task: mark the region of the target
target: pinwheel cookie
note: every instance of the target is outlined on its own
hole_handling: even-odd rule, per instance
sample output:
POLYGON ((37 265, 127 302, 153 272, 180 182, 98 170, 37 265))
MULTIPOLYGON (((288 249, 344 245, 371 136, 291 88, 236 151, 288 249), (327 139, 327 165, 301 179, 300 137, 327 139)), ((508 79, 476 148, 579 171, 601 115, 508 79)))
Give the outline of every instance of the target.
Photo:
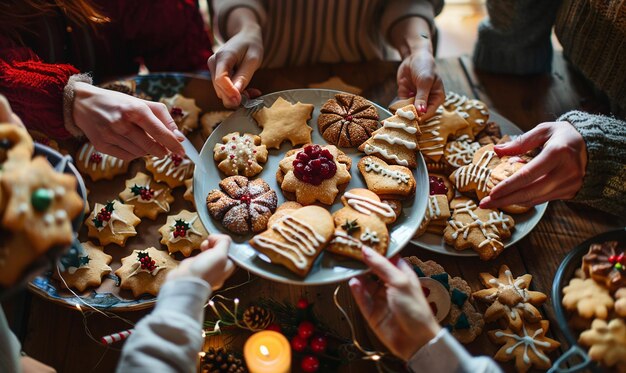
POLYGON ((164 182, 171 188, 175 188, 183 185, 186 179, 193 177, 194 165, 186 155, 169 154, 162 158, 160 158, 151 156, 145 157, 146 169, 151 172, 155 181, 160 182, 164 182))
POLYGON ((102 282, 102 278, 113 271, 109 266, 113 257, 103 252, 102 246, 97 246, 90 242, 81 243, 86 255, 77 257, 77 261, 70 266, 63 272, 54 271, 54 276, 58 278, 62 277, 64 282, 70 287, 74 288, 81 292, 88 288, 99 286, 102 282))
POLYGON ((208 234, 200 221, 196 212, 191 212, 187 210, 182 210, 178 215, 169 215, 165 224, 158 230, 162 237, 160 242, 166 245, 170 253, 180 252, 186 257, 190 256, 193 251, 199 249, 202 242, 207 238, 208 234))
POLYGON ((133 213, 134 205, 126 205, 116 201, 111 201, 104 205, 96 203, 93 211, 86 222, 88 229, 88 236, 98 239, 101 245, 106 245, 113 243, 123 247, 127 239, 136 235, 135 226, 139 224, 142 220, 133 213))
POLYGON ((263 129, 260 135, 262 144, 270 148, 278 149, 283 142, 289 140, 293 146, 297 145, 306 144, 311 142, 311 134, 312 128, 307 125, 307 121, 311 118, 311 114, 314 108, 314 105, 299 103, 293 104, 280 97, 269 108, 265 107, 254 113, 253 117, 261 128, 263 129))
POLYGON ((248 177, 254 176, 260 173, 264 167, 260 166, 267 161, 268 153, 266 146, 261 144, 261 138, 255 135, 236 132, 232 132, 222 138, 222 143, 215 144, 214 151, 214 158, 218 165, 218 169, 227 175, 231 176, 240 175, 248 177))
POLYGON ((160 288, 165 281, 167 273, 178 266, 178 262, 169 255, 167 251, 158 250, 153 247, 142 250, 135 250, 128 256, 121 259, 122 266, 114 272, 120 279, 120 288, 132 291, 134 297, 138 297, 143 294, 147 293, 156 296, 160 288))
POLYGON ((170 211, 170 205, 174 200, 169 187, 152 181, 150 177, 144 173, 138 172, 134 178, 126 180, 126 187, 123 191, 119 193, 119 197, 124 203, 128 203, 134 205, 134 213, 139 217, 146 217, 152 220, 156 219, 157 215, 161 213, 166 213, 170 211))
POLYGON ((349 94, 345 94, 341 93, 330 99, 322 106, 320 115, 318 118, 318 127, 320 132, 325 140, 334 145, 341 147, 357 147, 367 140, 378 127, 378 114, 376 108, 368 101, 362 97, 349 94))
POLYGON ((160 102, 164 103, 181 132, 185 134, 189 134, 198 127, 199 119, 199 115, 202 109, 197 106, 194 98, 188 98, 179 94, 177 94, 171 97, 161 99, 160 102))
POLYGON ((105 179, 109 180, 114 178, 115 176, 126 173, 129 167, 129 163, 118 158, 97 151, 93 145, 89 143, 85 143, 79 150, 76 156, 77 161, 76 165, 81 174, 89 176, 93 181, 97 181, 101 179, 105 179))

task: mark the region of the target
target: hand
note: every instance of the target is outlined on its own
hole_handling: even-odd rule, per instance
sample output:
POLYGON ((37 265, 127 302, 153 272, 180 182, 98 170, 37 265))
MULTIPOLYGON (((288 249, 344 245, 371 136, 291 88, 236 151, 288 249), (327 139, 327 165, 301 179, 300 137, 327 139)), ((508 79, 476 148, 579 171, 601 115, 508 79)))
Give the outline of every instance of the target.
POLYGON ((414 105, 420 113, 425 113, 426 118, 433 116, 437 108, 444 102, 445 94, 443 83, 441 79, 436 72, 435 60, 431 52, 425 48, 413 52, 404 59, 399 67, 397 74, 398 91, 397 95, 401 98, 415 97, 414 105))
POLYGON ((496 146, 494 150, 500 156, 512 156, 519 155, 543 146, 543 150, 533 159, 512 176, 501 182, 492 189, 489 196, 485 197, 480 204, 480 208, 495 208, 515 204, 530 206, 557 199, 570 199, 574 197, 582 185, 587 162, 586 146, 584 140, 578 131, 569 122, 545 122, 510 142, 496 146))
POLYGON ((407 361, 423 346, 438 334, 441 328, 434 317, 422 291, 419 281, 415 273, 404 260, 397 258, 391 261, 371 249, 363 248, 364 261, 385 284, 381 284, 365 276, 351 279, 349 283, 356 302, 366 320, 377 336, 395 355, 407 361))
POLYGON ((203 252, 196 256, 183 260, 177 268, 169 272, 167 278, 168 281, 176 278, 191 276, 201 278, 210 284, 213 290, 220 288, 224 282, 232 273, 235 269, 235 265, 228 257, 228 251, 232 239, 228 236, 220 234, 212 234, 202 243, 201 248, 203 252))
POLYGON ((118 92, 102 89, 82 82, 75 85, 75 96, 73 106, 73 117, 76 124, 99 151, 126 160, 131 160, 148 154, 159 157, 163 157, 170 152, 178 154, 184 154, 184 149, 180 143, 183 139, 173 119, 164 104, 144 100, 118 92))
POLYGON ((11 123, 19 126, 25 128, 21 120, 18 116, 13 113, 9 103, 5 96, 0 94, 0 123, 11 123))
POLYGON ((32 358, 24 355, 21 359, 22 372, 27 373, 56 373, 56 369, 53 368, 36 360, 32 358))

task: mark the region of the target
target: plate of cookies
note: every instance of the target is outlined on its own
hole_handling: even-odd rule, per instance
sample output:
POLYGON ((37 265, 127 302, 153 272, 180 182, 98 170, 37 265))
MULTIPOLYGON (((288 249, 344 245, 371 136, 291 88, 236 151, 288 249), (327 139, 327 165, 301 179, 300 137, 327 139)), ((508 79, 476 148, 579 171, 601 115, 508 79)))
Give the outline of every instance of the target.
MULTIPOLYGON (((530 208, 518 205, 508 206, 501 209, 482 209, 478 207, 479 201, 486 196, 494 186, 519 170, 533 158, 534 154, 526 154, 514 157, 499 157, 493 150, 495 145, 509 141, 524 132, 516 126, 495 112, 490 112, 484 102, 448 91, 445 101, 438 109, 434 116, 420 123, 421 134, 418 143, 428 168, 429 198, 425 217, 411 242, 420 247, 442 254, 456 256, 477 256, 484 260, 493 260, 506 248, 514 244, 528 234, 539 222, 547 207, 547 203, 530 208)), ((392 104, 392 109, 403 104, 392 104)))
POLYGON ((418 115, 413 104, 400 108, 395 115, 362 97, 338 91, 315 89, 298 89, 269 94, 261 97, 262 104, 250 109, 241 108, 226 119, 216 128, 203 146, 200 156, 204 167, 195 167, 193 191, 199 217, 209 233, 222 232, 234 238, 229 255, 240 266, 262 277, 280 282, 304 285, 314 285, 344 281, 365 271, 366 267, 362 262, 362 249, 366 246, 388 256, 396 254, 410 241, 426 210, 428 181, 425 162, 417 149, 417 137, 419 133, 418 115))

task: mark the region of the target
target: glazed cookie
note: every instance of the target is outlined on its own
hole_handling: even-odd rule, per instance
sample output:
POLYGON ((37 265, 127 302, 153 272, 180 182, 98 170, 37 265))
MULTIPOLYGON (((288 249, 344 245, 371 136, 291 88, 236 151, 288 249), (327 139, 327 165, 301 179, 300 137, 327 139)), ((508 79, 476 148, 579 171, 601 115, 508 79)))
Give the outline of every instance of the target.
POLYGON ((169 255, 167 251, 159 250, 153 247, 150 247, 145 250, 135 250, 128 256, 121 259, 122 266, 114 272, 120 279, 120 286, 122 289, 131 290, 134 297, 138 297, 143 294, 157 295, 161 286, 165 281, 167 273, 178 266, 178 262, 169 255))
POLYGON ((489 119, 489 112, 486 105, 481 101, 475 99, 471 99, 466 96, 451 92, 447 92, 445 100, 443 105, 446 110, 454 110, 460 113, 467 120, 471 127, 473 136, 475 136, 485 128, 489 119))
POLYGON ((289 140, 293 146, 310 143, 312 128, 306 124, 311 117, 314 105, 299 103, 293 104, 280 97, 269 108, 265 107, 254 113, 253 117, 261 128, 263 129, 260 135, 261 139, 261 143, 269 148, 279 149, 282 142, 289 140))
POLYGON ((284 215, 289 211, 294 210, 296 210, 303 207, 302 205, 296 202, 292 201, 287 201, 283 203, 278 207, 277 206, 276 212, 272 215, 268 221, 268 226, 272 225, 279 220, 284 215))
POLYGON ((468 122, 458 112, 445 110, 440 106, 437 110, 437 114, 420 125, 422 133, 419 137, 418 145, 422 153, 426 158, 436 162, 440 161, 444 154, 444 148, 447 142, 450 137, 458 138, 464 134, 471 133, 471 129, 468 122))
POLYGON ((622 318, 626 318, 626 288, 619 288, 615 293, 615 302, 614 306, 616 314, 622 318))
POLYGON ((125 203, 134 204, 134 213, 141 218, 146 217, 154 221, 159 213, 166 213, 170 211, 170 205, 174 200, 169 187, 152 181, 150 176, 139 171, 134 178, 125 181, 126 188, 119 194, 119 198, 125 203))
POLYGON ((330 143, 339 147, 357 147, 367 140, 378 127, 378 114, 376 108, 367 100, 362 97, 349 94, 341 93, 330 99, 321 107, 321 113, 318 118, 318 128, 324 139, 330 143))
POLYGON ((515 359, 515 365, 517 372, 525 373, 533 367, 537 369, 545 370, 549 369, 552 365, 551 359, 546 355, 560 346, 559 342, 545 336, 549 328, 549 321, 545 320, 541 320, 540 322, 532 324, 524 323, 519 331, 514 331, 510 329, 498 330, 489 331, 489 336, 493 343, 502 345, 494 357, 495 360, 505 362, 515 359))
POLYGON ((213 112, 208 112, 202 115, 200 120, 201 126, 202 135, 205 140, 209 137, 214 130, 227 118, 235 111, 211 111, 213 112))
POLYGON ((410 196, 415 193, 416 183, 411 170, 403 166, 393 165, 389 165, 381 159, 373 156, 365 156, 358 162, 358 167, 366 183, 367 188, 383 198, 393 199, 397 198, 402 199, 410 196))
POLYGON ((112 256, 105 254, 101 246, 97 246, 90 242, 81 243, 86 255, 82 256, 78 256, 76 262, 71 265, 63 272, 53 271, 55 278, 62 277, 64 282, 70 287, 82 292, 91 287, 98 287, 102 282, 102 278, 113 271, 109 266, 112 260, 112 256))
POLYGON ((77 161, 76 165, 81 174, 89 176, 94 182, 102 179, 110 180, 118 175, 125 174, 129 168, 129 163, 115 157, 96 151, 94 146, 89 143, 85 143, 80 148, 76 156, 77 161))
POLYGON ((146 169, 151 172, 155 181, 160 182, 164 182, 171 188, 175 188, 183 185, 185 180, 193 176, 194 168, 194 163, 185 155, 169 154, 162 158, 150 156, 145 157, 146 169))
POLYGON ((200 109, 196 104, 196 100, 193 98, 188 98, 179 94, 177 94, 171 97, 161 99, 160 102, 165 104, 167 108, 178 127, 178 129, 186 135, 198 128, 200 109))
POLYGON ((308 274, 315 260, 332 237, 334 229, 333 218, 327 210, 318 206, 306 206, 296 210, 290 210, 264 232, 253 237, 249 242, 255 249, 269 257, 272 263, 280 264, 299 276, 304 277, 308 274))
POLYGON ((0 124, 0 165, 8 161, 26 161, 30 160, 34 152, 34 144, 32 138, 24 128, 11 124, 0 124))
POLYGON ((277 176, 278 183, 287 197, 294 200, 303 205, 309 205, 318 201, 327 205, 332 205, 339 191, 339 187, 347 184, 351 178, 349 170, 351 166, 351 159, 333 145, 322 146, 314 144, 309 144, 300 149, 294 149, 286 153, 285 158, 280 161, 277 176))
POLYGON ((261 144, 261 138, 255 135, 236 132, 232 132, 222 138, 222 143, 215 144, 214 151, 214 158, 218 165, 218 169, 228 176, 242 175, 247 177, 251 177, 260 173, 264 168, 260 165, 267 161, 268 153, 266 146, 261 144))
POLYGON ((610 291, 614 291, 621 287, 626 287, 626 260, 624 248, 619 246, 618 241, 607 241, 609 242, 591 244, 588 253, 582 257, 582 268, 586 275, 598 282, 604 284, 610 291))
POLYGON ((420 133, 420 128, 418 124, 418 115, 413 105, 409 105, 397 110, 395 115, 382 121, 382 127, 372 133, 372 135, 369 139, 359 146, 359 150, 369 155, 375 155, 390 163, 405 166, 413 169, 417 167, 417 158, 416 153, 418 149, 417 141, 417 137, 420 133))
POLYGON ((623 319, 616 318, 607 323, 607 321, 599 319, 594 320, 590 330, 584 331, 579 338, 579 343, 590 348, 588 354, 592 360, 600 363, 604 366, 611 368, 615 367, 618 372, 625 372, 624 366, 626 363, 626 323, 623 319))
POLYGON ((397 99, 399 100, 395 101, 388 106, 388 108, 390 112, 395 114, 395 113, 398 109, 406 107, 408 105, 413 105, 415 100, 415 97, 408 97, 410 98, 397 99))
POLYGON ((356 188, 348 191, 342 195, 341 200, 345 207, 349 207, 358 212, 365 215, 372 215, 377 217, 386 224, 392 224, 397 220, 398 216, 394 210, 389 204, 382 201, 376 194, 369 190, 362 188, 356 188))
POLYGON ((171 255, 179 251, 186 257, 190 256, 193 251, 199 249, 201 244, 209 235, 200 221, 196 212, 191 212, 187 210, 182 210, 179 214, 168 216, 166 223, 158 230, 162 237, 160 243, 166 245, 171 255))
POLYGON ((191 203, 194 207, 195 209, 195 202, 193 188, 193 178, 192 178, 185 180, 184 184, 186 188, 186 189, 183 195, 183 199, 191 203))
POLYGON ((466 134, 457 139, 446 144, 444 150, 444 158, 448 165, 454 169, 471 164, 474 156, 477 151, 482 146, 477 142, 473 142, 466 134))
POLYGON ((335 226, 333 237, 326 249, 329 252, 359 260, 363 259, 362 251, 365 246, 383 255, 386 255, 389 242, 389 233, 386 224, 376 215, 366 215, 359 212, 350 207, 345 207, 333 213, 333 218, 335 226))
MULTIPOLYGON (((500 163, 495 166, 492 170, 489 177, 487 191, 478 191, 476 192, 479 199, 481 199, 488 195, 488 192, 498 184, 518 171, 528 163, 533 158, 526 155, 521 156, 508 157, 508 156, 500 158, 500 163)), ((530 207, 519 205, 510 205, 500 208, 505 212, 513 214, 521 214, 528 211, 532 208, 530 207)))
POLYGON ((563 295, 562 303, 565 308, 570 311, 576 311, 579 316, 588 319, 594 318, 607 319, 609 312, 614 306, 614 300, 610 295, 608 289, 601 285, 592 279, 583 279, 573 278, 566 287, 563 288, 563 295))
POLYGON ((502 318, 506 319, 508 327, 517 331, 521 329, 524 322, 533 323, 537 322, 542 319, 542 315, 536 307, 542 304, 547 300, 547 296, 540 292, 527 290, 533 277, 529 274, 525 274, 514 279, 510 269, 505 265, 501 265, 497 279, 489 273, 480 273, 480 279, 486 289, 480 290, 473 293, 474 297, 490 305, 485 313, 485 321, 492 322, 502 318))
POLYGON ((220 221, 225 228, 234 233, 241 234, 257 233, 265 230, 269 219, 276 209, 277 205, 277 198, 276 194, 263 179, 248 180, 245 176, 232 176, 222 180, 219 184, 221 190, 211 190, 206 199, 208 210, 213 219, 220 221))
POLYGON ((96 203, 93 211, 86 222, 88 229, 88 236, 98 239, 101 245, 107 245, 113 243, 123 247, 127 239, 137 235, 135 227, 142 221, 133 212, 135 206, 123 204, 117 201, 111 201, 104 205, 96 203))

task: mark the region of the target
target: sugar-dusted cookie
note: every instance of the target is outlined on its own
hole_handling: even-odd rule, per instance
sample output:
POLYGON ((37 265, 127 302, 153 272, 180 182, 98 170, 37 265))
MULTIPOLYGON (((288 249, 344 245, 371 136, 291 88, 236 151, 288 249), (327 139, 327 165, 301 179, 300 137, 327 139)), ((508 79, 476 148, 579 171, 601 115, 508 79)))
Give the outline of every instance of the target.
POLYGON ((382 201, 376 194, 369 190, 362 188, 355 188, 346 192, 342 195, 341 200, 344 206, 349 207, 363 214, 376 216, 386 224, 391 224, 397 220, 398 216, 392 207, 388 204, 382 201))
POLYGON ((128 171, 129 163, 115 157, 99 152, 95 148, 91 143, 85 143, 80 148, 76 156, 76 165, 81 174, 89 176, 93 181, 97 181, 101 179, 111 180, 118 175, 124 174, 128 171))
POLYGON ((582 268, 586 275, 600 283, 605 284, 609 290, 614 291, 622 287, 626 287, 626 262, 625 247, 619 247, 619 241, 607 241, 609 242, 591 244, 588 253, 582 257, 582 268))
POLYGON ((254 113, 253 117, 257 122, 259 126, 263 129, 260 135, 263 144, 269 148, 273 148, 278 149, 283 141, 289 140, 293 146, 310 143, 312 128, 306 124, 311 117, 314 106, 310 104, 297 103, 293 104, 280 97, 269 108, 265 107, 254 113))
POLYGON ((306 277, 313 265, 314 261, 332 237, 334 229, 333 218, 327 210, 318 206, 306 206, 296 210, 290 210, 264 232, 253 237, 249 242, 255 249, 264 254, 274 263, 282 265, 301 277, 306 277))
POLYGON ((609 368, 616 368, 616 371, 621 372, 625 371, 624 366, 626 363, 626 323, 623 319, 615 318, 609 322, 599 319, 594 320, 590 329, 580 334, 579 343, 589 348, 588 354, 591 359, 609 368))
POLYGON ((163 98, 159 101, 165 104, 171 115, 177 125, 179 130, 185 134, 188 134, 198 128, 200 109, 196 104, 196 100, 193 98, 188 98, 180 94, 177 94, 171 97, 163 98))
POLYGON ((287 198, 294 199, 303 205, 309 205, 318 201, 327 205, 332 205, 339 191, 339 187, 346 185, 351 179, 349 170, 351 166, 351 159, 333 145, 322 146, 314 144, 309 144, 300 149, 293 149, 285 154, 285 158, 278 163, 280 168, 277 173, 277 181, 287 198))
POLYGON ((160 242, 166 245, 170 253, 180 252, 186 257, 190 256, 193 251, 199 249, 202 242, 207 238, 208 234, 201 222, 196 212, 191 212, 187 210, 183 210, 175 215, 169 215, 165 224, 158 230, 162 237, 160 242))
POLYGON ((382 159, 372 156, 365 156, 358 162, 358 167, 366 183, 367 188, 383 198, 393 199, 398 198, 402 199, 410 196, 415 193, 416 183, 411 170, 403 166, 393 165, 389 165, 382 159))
POLYGON ((481 100, 471 99, 469 97, 452 92, 447 92, 443 107, 447 110, 454 110, 462 114, 465 119, 467 120, 471 127, 473 135, 475 136, 485 128, 489 119, 489 112, 486 105, 481 100))
POLYGON ((383 159, 389 163, 401 165, 413 169, 417 167, 417 158, 416 153, 418 149, 417 141, 417 137, 420 133, 420 128, 418 124, 418 115, 413 105, 408 105, 403 108, 398 109, 395 115, 382 121, 382 127, 375 131, 369 139, 359 146, 359 150, 369 155, 374 155, 383 159))
POLYGON ((426 158, 438 162, 444 155, 444 148, 449 138, 452 137, 456 138, 468 133, 472 133, 468 122, 458 112, 445 110, 440 106, 437 110, 436 114, 431 118, 420 124, 421 134, 418 142, 420 150, 426 158))
POLYGON ((170 211, 170 204, 175 200, 171 193, 171 189, 165 185, 153 181, 149 175, 139 172, 134 177, 125 181, 126 188, 118 194, 123 203, 128 203, 134 205, 134 212, 139 218, 146 217, 154 221, 159 213, 166 213, 170 211))
POLYGON ((55 246, 63 247, 70 245, 74 237, 72 222, 84 209, 83 201, 76 191, 77 181, 73 176, 55 172, 45 157, 37 156, 30 162, 12 160, 6 163, 4 169, 1 180, 6 206, 2 220, 2 225, 7 229, 20 234, 24 234, 36 252, 42 253, 55 246))
POLYGON ((32 138, 24 128, 11 124, 0 124, 0 165, 10 160, 19 161, 26 161, 30 160, 34 152, 34 144, 32 138))
POLYGON ((186 189, 183 195, 183 199, 191 203, 194 207, 195 209, 195 201, 193 191, 193 178, 192 178, 185 180, 184 184, 186 188, 186 189))
POLYGON ((178 262, 169 255, 167 251, 158 250, 152 246, 144 250, 135 250, 128 256, 121 259, 122 266, 114 272, 120 279, 120 288, 132 291, 134 297, 138 297, 143 294, 147 293, 156 296, 161 286, 165 281, 168 272, 178 266, 178 262))
POLYGON ((540 369, 545 371, 551 367, 552 363, 547 354, 560 346, 559 342, 545 336, 549 328, 549 321, 545 320, 541 320, 540 322, 532 324, 525 322, 519 331, 514 331, 509 328, 502 330, 495 330, 489 331, 489 336, 493 343, 502 345, 494 357, 495 360, 505 362, 515 359, 515 365, 517 372, 525 373, 532 368, 540 369))
POLYGON ((243 176, 232 176, 222 180, 219 184, 220 190, 215 189, 208 193, 206 201, 210 215, 221 223, 225 228, 234 233, 239 234, 257 233, 265 230, 269 219, 277 207, 277 197, 275 191, 271 190, 268 184, 262 179, 249 180, 243 176))
POLYGON ((202 115, 200 120, 202 136, 206 140, 217 127, 227 118, 231 115, 234 111, 225 110, 227 111, 214 111, 208 112, 202 115))
POLYGON ((89 242, 81 243, 86 255, 82 256, 78 256, 76 262, 71 265, 63 272, 53 271, 54 277, 57 278, 62 277, 64 282, 70 287, 82 292, 87 288, 99 286, 102 282, 102 277, 108 275, 112 270, 109 266, 113 257, 104 252, 102 247, 89 242))
POLYGON ((248 177, 254 176, 260 173, 263 169, 262 164, 267 161, 268 154, 267 147, 261 144, 261 138, 255 135, 237 132, 233 132, 226 135, 222 138, 222 143, 216 143, 214 149, 214 158, 218 165, 218 169, 228 176, 241 175, 248 177))
POLYGON ((568 285, 563 288, 563 295, 562 303, 565 308, 570 311, 575 311, 581 317, 589 319, 593 318, 606 319, 614 306, 614 301, 607 288, 599 284, 594 279, 585 279, 573 278, 568 285))
POLYGON ((448 222, 448 226, 444 229, 444 241, 458 250, 464 250, 470 248, 477 252, 482 260, 490 260, 496 258, 504 249, 504 245, 503 241, 511 236, 511 231, 514 226, 514 221, 512 217, 496 210, 486 209, 479 208, 472 200, 459 203, 453 203, 451 206, 454 210, 452 217, 448 222))
POLYGON ((333 213, 333 218, 335 226, 333 237, 326 249, 329 252, 359 260, 363 259, 362 251, 364 247, 368 247, 382 255, 386 255, 389 242, 389 233, 386 224, 375 214, 366 215, 359 212, 350 207, 345 207, 333 213))
POLYGON ((321 113, 318 118, 318 128, 324 139, 330 143, 339 147, 357 147, 367 140, 378 127, 378 114, 376 108, 367 100, 362 97, 343 93, 341 93, 330 99, 321 107, 321 113))
POLYGON ((444 158, 448 165, 454 169, 471 164, 475 153, 481 148, 481 145, 477 142, 472 141, 466 134, 457 139, 446 144, 444 150, 444 158))
POLYGON ((541 292, 528 290, 533 275, 527 274, 514 278, 508 266, 502 265, 499 270, 498 277, 494 277, 489 273, 480 273, 480 279, 486 289, 480 290, 473 293, 473 297, 491 305, 485 312, 485 321, 492 322, 502 318, 506 320, 508 327, 516 331, 521 329, 523 322, 534 323, 542 319, 542 315, 536 307, 542 304, 547 300, 547 296, 541 292))
POLYGON ((169 154, 162 158, 150 156, 145 157, 146 169, 151 172, 155 181, 160 182, 164 182, 171 188, 175 188, 183 185, 185 180, 193 176, 194 168, 194 163, 185 155, 169 154))
POLYGON ((615 302, 614 306, 616 314, 622 318, 626 318, 626 286, 625 288, 621 288, 616 291, 615 294, 615 302))
POLYGON ((113 243, 123 247, 128 238, 138 235, 135 228, 142 220, 133 213, 134 205, 125 205, 118 201, 111 201, 104 205, 96 203, 92 213, 85 222, 88 228, 88 236, 98 239, 101 245, 107 245, 113 243))

